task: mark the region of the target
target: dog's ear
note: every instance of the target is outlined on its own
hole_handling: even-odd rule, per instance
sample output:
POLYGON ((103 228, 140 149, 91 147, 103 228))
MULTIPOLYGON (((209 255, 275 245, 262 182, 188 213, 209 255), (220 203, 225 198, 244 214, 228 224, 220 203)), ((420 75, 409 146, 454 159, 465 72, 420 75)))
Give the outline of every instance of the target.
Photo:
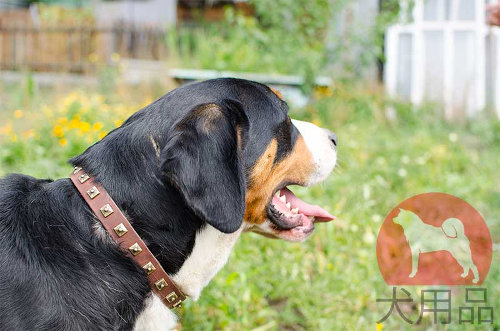
POLYGON ((196 106, 173 129, 161 153, 161 169, 163 179, 172 185, 179 191, 187 205, 199 217, 217 229, 225 233, 231 233, 237 230, 241 225, 245 211, 246 181, 241 156, 247 139, 249 122, 242 105, 238 102, 233 100, 225 100, 218 104, 204 104, 196 106))

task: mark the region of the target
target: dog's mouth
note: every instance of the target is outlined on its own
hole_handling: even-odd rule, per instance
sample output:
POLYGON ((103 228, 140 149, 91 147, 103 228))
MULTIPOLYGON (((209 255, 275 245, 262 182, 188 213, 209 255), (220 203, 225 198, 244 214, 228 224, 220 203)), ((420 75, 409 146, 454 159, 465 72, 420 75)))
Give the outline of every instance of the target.
POLYGON ((267 208, 267 215, 269 219, 273 224, 276 230, 282 231, 286 231, 294 229, 306 234, 311 233, 314 229, 314 224, 317 222, 327 222, 335 219, 335 216, 331 215, 327 211, 316 205, 309 204, 300 199, 290 190, 286 187, 276 190, 267 208))

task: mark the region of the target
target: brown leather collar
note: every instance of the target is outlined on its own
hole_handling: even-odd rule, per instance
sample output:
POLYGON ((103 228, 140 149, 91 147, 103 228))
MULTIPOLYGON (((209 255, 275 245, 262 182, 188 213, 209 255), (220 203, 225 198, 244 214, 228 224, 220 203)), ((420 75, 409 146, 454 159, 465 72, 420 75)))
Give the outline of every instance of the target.
POLYGON ((74 171, 70 174, 70 178, 77 189, 109 234, 120 246, 145 272, 151 287, 165 305, 171 309, 180 306, 182 302, 186 297, 174 284, 162 267, 136 232, 130 223, 104 188, 99 183, 95 182, 93 177, 86 173, 79 167, 75 167, 74 171))

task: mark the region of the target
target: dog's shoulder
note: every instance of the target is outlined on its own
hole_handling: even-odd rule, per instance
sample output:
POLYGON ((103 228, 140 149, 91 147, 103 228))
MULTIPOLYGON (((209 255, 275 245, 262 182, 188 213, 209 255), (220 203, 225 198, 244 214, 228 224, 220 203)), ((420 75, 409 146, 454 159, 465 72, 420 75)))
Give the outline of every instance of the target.
MULTIPOLYGON (((5 198, 14 197, 20 198, 36 191, 40 189, 44 184, 53 182, 49 179, 38 179, 27 175, 21 174, 9 174, 4 178, 0 178, 0 196, 5 199, 5 198)), ((4 201, 0 201, 1 205, 6 205, 12 203, 9 201, 4 201)))
POLYGON ((0 263, 0 284, 4 309, 0 310, 0 325, 7 330, 37 329, 82 330, 94 329, 97 324, 100 329, 131 328, 138 314, 143 308, 144 301, 150 289, 139 268, 116 247, 97 238, 93 232, 94 217, 74 188, 68 178, 53 181, 15 174, 0 180, 0 263))
POLYGON ((14 222, 13 226, 21 224, 37 208, 31 208, 38 206, 34 202, 38 201, 45 185, 52 182, 51 180, 44 180, 21 174, 10 174, 0 180, 0 226, 8 226, 8 224, 14 222))

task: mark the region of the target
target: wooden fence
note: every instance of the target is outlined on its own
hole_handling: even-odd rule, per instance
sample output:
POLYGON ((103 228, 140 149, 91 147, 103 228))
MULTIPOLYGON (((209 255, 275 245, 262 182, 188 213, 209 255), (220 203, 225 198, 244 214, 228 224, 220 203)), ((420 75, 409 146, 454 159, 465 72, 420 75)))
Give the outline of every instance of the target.
POLYGON ((22 25, 0 25, 0 69, 8 70, 27 69, 38 71, 63 71, 83 73, 94 71, 98 64, 112 64, 118 57, 125 58, 153 60, 160 60, 166 57, 166 31, 156 28, 120 26, 105 28, 78 26, 58 26, 38 27, 22 25))

